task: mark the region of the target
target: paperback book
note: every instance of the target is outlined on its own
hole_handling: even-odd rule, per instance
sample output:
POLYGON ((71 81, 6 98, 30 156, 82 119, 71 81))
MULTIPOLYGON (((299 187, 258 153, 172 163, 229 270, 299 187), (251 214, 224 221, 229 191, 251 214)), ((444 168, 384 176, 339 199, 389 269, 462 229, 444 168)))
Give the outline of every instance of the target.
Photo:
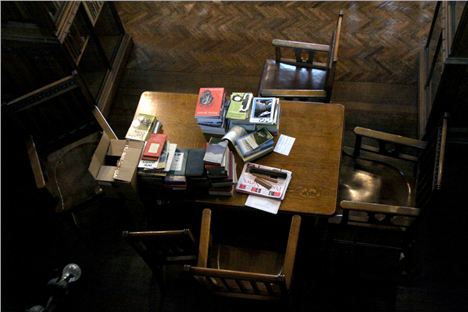
POLYGON ((206 163, 217 165, 221 165, 223 161, 225 152, 227 148, 227 141, 224 141, 218 138, 212 137, 209 141, 207 147, 203 160, 206 163))
POLYGON ((224 101, 224 88, 200 88, 196 107, 195 116, 196 118, 201 117, 219 117, 221 113, 223 107, 224 101))
POLYGON ((275 124, 277 116, 276 117, 277 112, 276 107, 277 109, 278 98, 273 98, 255 97, 252 102, 252 106, 250 118, 250 122, 256 124, 275 124))
POLYGON ((130 127, 125 137, 127 139, 135 140, 140 141, 146 141, 148 137, 152 130, 153 124, 156 120, 156 116, 147 114, 141 114, 140 112, 132 122, 130 127))
POLYGON ((244 162, 253 160, 265 155, 272 151, 274 148, 274 141, 273 137, 267 129, 262 129, 249 133, 242 127, 238 126, 233 126, 226 134, 222 139, 230 142, 241 158, 244 162))
POLYGON ((256 152, 270 147, 274 145, 273 137, 270 132, 266 129, 263 128, 259 130, 243 136, 236 140, 236 144, 243 156, 247 157, 256 152))
POLYGON ((253 96, 253 93, 249 93, 233 92, 230 97, 229 108, 227 112, 226 118, 233 120, 245 120, 249 118, 250 108, 253 96))

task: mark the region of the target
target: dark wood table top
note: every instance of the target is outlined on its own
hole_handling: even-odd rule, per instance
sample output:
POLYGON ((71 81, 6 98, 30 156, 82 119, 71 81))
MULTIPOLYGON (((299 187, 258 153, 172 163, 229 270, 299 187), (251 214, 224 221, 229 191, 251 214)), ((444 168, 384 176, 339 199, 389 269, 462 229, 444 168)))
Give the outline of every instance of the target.
MULTIPOLYGON (((287 212, 308 215, 331 215, 335 213, 337 196, 342 143, 344 124, 344 107, 339 104, 333 104, 311 103, 281 100, 280 133, 297 138, 288 157, 273 152, 255 161, 260 164, 286 169, 292 171, 292 179, 284 199, 280 207, 280 212, 287 212)), ((170 93, 158 92, 144 92, 141 96, 135 115, 139 113, 155 114, 163 125, 163 131, 171 142, 177 143, 178 147, 189 148, 202 148, 206 146, 206 140, 198 126, 194 117, 197 98, 197 94, 170 93)), ((248 195, 236 193, 231 197, 223 197, 211 196, 197 199, 198 203, 205 204, 209 206, 226 206, 243 207, 248 195)), ((237 169, 239 174, 243 166, 242 161, 237 157, 237 169)))

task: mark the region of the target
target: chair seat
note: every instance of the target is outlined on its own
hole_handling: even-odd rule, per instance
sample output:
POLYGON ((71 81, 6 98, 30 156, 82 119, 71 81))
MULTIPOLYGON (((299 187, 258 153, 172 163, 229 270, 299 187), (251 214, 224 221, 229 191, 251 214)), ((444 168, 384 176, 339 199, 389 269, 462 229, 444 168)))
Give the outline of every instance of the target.
MULTIPOLYGON (((396 168, 387 164, 375 161, 351 157, 344 154, 340 169, 339 194, 339 201, 346 200, 361 202, 377 203, 391 205, 413 207, 415 202, 414 191, 414 180, 406 177, 396 168)), ((367 217, 367 213, 361 212, 351 211, 350 218, 364 222, 367 217)), ((400 216, 395 216, 393 222, 400 225, 406 226, 413 220, 400 216)), ((337 214, 329 219, 329 223, 340 223, 342 214, 341 208, 338 206, 337 214)))
POLYGON ((340 176, 340 186, 339 190, 340 200, 346 200, 366 202, 405 206, 414 206, 414 202, 413 181, 405 177, 397 168, 381 163, 360 158, 356 159, 344 156, 342 162, 340 176))
POLYGON ((326 70, 314 68, 315 69, 298 67, 282 63, 278 63, 274 60, 268 59, 265 64, 263 73, 261 89, 283 89, 298 90, 302 89, 306 90, 324 90, 326 81, 326 70))
POLYGON ((247 272, 252 272, 276 275, 282 272, 282 265, 285 255, 274 251, 245 248, 229 245, 216 245, 212 252, 217 254, 211 255, 209 266, 213 268, 247 272))

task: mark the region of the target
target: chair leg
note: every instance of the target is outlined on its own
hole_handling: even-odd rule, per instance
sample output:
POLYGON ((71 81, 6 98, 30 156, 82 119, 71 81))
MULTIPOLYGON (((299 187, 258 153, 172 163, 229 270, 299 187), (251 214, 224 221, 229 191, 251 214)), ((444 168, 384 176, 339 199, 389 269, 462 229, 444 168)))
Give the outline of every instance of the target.
POLYGON ((355 145, 353 155, 355 158, 359 157, 360 153, 361 146, 362 142, 362 137, 358 135, 357 134, 355 141, 355 145))

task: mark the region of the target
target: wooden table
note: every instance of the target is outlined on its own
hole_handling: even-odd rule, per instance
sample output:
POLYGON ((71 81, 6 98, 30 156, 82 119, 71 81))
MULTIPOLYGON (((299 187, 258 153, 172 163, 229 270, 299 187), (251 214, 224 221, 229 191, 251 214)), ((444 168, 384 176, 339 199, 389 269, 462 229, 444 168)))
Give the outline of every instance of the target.
MULTIPOLYGON (((344 121, 344 107, 339 104, 315 104, 291 101, 281 101, 280 133, 294 137, 296 140, 289 156, 286 156, 273 152, 255 161, 257 163, 289 170, 293 172, 292 179, 284 199, 280 207, 280 211, 309 215, 331 215, 335 213, 336 205, 344 121)), ((163 124, 163 131, 171 142, 177 143, 178 147, 189 148, 202 148, 206 146, 206 140, 198 126, 194 117, 197 95, 193 94, 153 92, 144 92, 141 96, 135 115, 139 113, 155 114, 163 124)), ((248 195, 236 193, 231 197, 219 197, 213 196, 197 198, 196 202, 209 206, 228 206, 243 207, 248 195)), ((238 164, 237 169, 239 175, 243 165, 241 160, 237 159, 238 164)))

